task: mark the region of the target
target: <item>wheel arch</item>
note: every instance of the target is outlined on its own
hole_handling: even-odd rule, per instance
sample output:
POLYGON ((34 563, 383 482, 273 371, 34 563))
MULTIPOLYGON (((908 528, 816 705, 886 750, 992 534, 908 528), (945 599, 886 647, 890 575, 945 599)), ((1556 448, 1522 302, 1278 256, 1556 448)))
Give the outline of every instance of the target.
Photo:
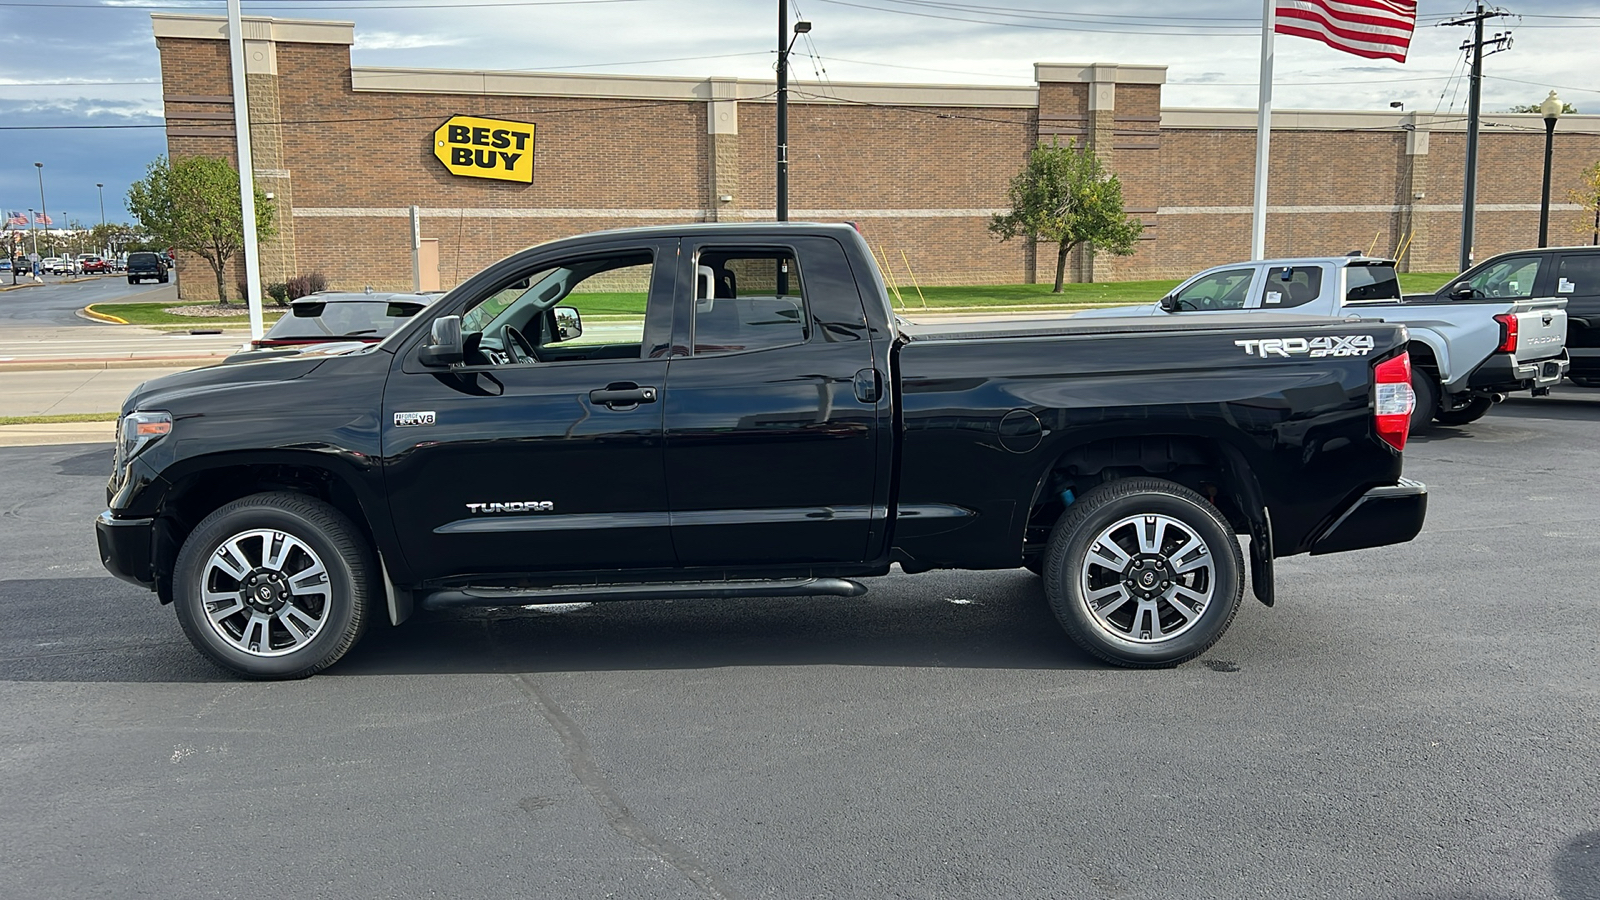
POLYGON ((208 455, 178 462, 162 474, 167 486, 159 501, 152 560, 161 602, 172 601, 171 571, 183 542, 205 516, 229 502, 257 493, 280 491, 304 494, 328 503, 351 520, 386 566, 404 558, 393 551, 393 535, 385 526, 385 499, 364 482, 363 475, 349 464, 330 455, 308 451, 253 451, 208 455))
POLYGON ((1273 603, 1272 561, 1274 556, 1271 519, 1262 487, 1254 473, 1247 451, 1220 435, 1176 428, 1151 432, 1090 434, 1051 451, 1049 462, 1037 476, 1024 523, 1022 539, 1024 559, 1042 550, 1052 527, 1068 505, 1062 493, 1070 489, 1076 497, 1094 486, 1129 477, 1158 477, 1186 487, 1210 501, 1237 534, 1250 534, 1250 563, 1255 595, 1267 606, 1273 603))

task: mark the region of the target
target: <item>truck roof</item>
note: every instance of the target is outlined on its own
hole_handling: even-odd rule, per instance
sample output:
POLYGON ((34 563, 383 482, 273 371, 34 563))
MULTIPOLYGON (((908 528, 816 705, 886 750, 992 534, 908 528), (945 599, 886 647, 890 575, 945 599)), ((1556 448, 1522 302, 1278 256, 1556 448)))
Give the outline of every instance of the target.
MULTIPOLYGON (((1262 264, 1270 267, 1321 264, 1331 265, 1335 267, 1385 265, 1396 265, 1395 259, 1360 255, 1283 258, 1239 262, 1230 265, 1249 265, 1262 264)), ((1223 266, 1214 266, 1213 268, 1220 268, 1223 266)))

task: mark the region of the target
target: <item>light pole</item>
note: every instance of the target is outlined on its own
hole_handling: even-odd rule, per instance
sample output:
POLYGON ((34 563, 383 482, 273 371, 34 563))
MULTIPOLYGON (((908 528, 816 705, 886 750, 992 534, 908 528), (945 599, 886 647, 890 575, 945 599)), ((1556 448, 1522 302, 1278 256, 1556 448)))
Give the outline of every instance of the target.
MULTIPOLYGON (((99 199, 102 231, 100 237, 104 240, 106 229, 106 224, 103 195, 103 183, 96 183, 99 199)), ((107 247, 96 248, 104 256, 109 256, 109 251, 107 247)))
POLYGON ((1538 240, 1537 246, 1542 248, 1547 246, 1551 180, 1553 141, 1553 134, 1557 121, 1563 110, 1563 103, 1552 89, 1539 108, 1545 122, 1546 136, 1538 240))
POLYGON ((32 243, 32 251, 30 261, 30 272, 36 279, 38 276, 38 255, 37 232, 35 227, 36 221, 36 217, 32 208, 28 210, 30 238, 32 243))
POLYGON ((37 170, 41 201, 40 213, 44 220, 44 224, 47 230, 46 233, 48 239, 49 218, 45 201, 44 188, 42 178, 42 174, 43 162, 34 162, 37 170))
POLYGON ((788 163, 787 154, 788 132, 788 58, 793 46, 799 35, 809 33, 812 25, 808 20, 794 23, 792 38, 789 31, 787 13, 788 7, 787 0, 779 0, 778 37, 776 149, 777 157, 776 184, 776 219, 781 222, 788 221, 788 163))

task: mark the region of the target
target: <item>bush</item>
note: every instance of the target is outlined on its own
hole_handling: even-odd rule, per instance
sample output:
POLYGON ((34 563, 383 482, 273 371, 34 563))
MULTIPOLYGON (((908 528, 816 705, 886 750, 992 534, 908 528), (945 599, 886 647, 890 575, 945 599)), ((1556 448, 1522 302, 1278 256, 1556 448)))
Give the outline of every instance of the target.
POLYGON ((281 282, 274 282, 266 285, 266 293, 278 306, 285 307, 289 305, 290 298, 288 284, 281 282))
POLYGON ((327 289, 327 280, 322 273, 314 273, 293 276, 284 284, 288 299, 293 300, 320 291, 327 289))

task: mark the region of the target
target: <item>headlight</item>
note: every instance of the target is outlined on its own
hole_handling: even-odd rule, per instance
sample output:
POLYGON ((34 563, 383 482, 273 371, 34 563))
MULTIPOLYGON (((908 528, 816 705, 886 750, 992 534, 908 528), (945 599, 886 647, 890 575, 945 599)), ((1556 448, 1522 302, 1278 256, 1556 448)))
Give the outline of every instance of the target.
POLYGON ((125 465, 146 447, 170 433, 172 426, 171 414, 164 411, 144 411, 127 414, 121 421, 116 459, 116 467, 119 473, 125 465))

